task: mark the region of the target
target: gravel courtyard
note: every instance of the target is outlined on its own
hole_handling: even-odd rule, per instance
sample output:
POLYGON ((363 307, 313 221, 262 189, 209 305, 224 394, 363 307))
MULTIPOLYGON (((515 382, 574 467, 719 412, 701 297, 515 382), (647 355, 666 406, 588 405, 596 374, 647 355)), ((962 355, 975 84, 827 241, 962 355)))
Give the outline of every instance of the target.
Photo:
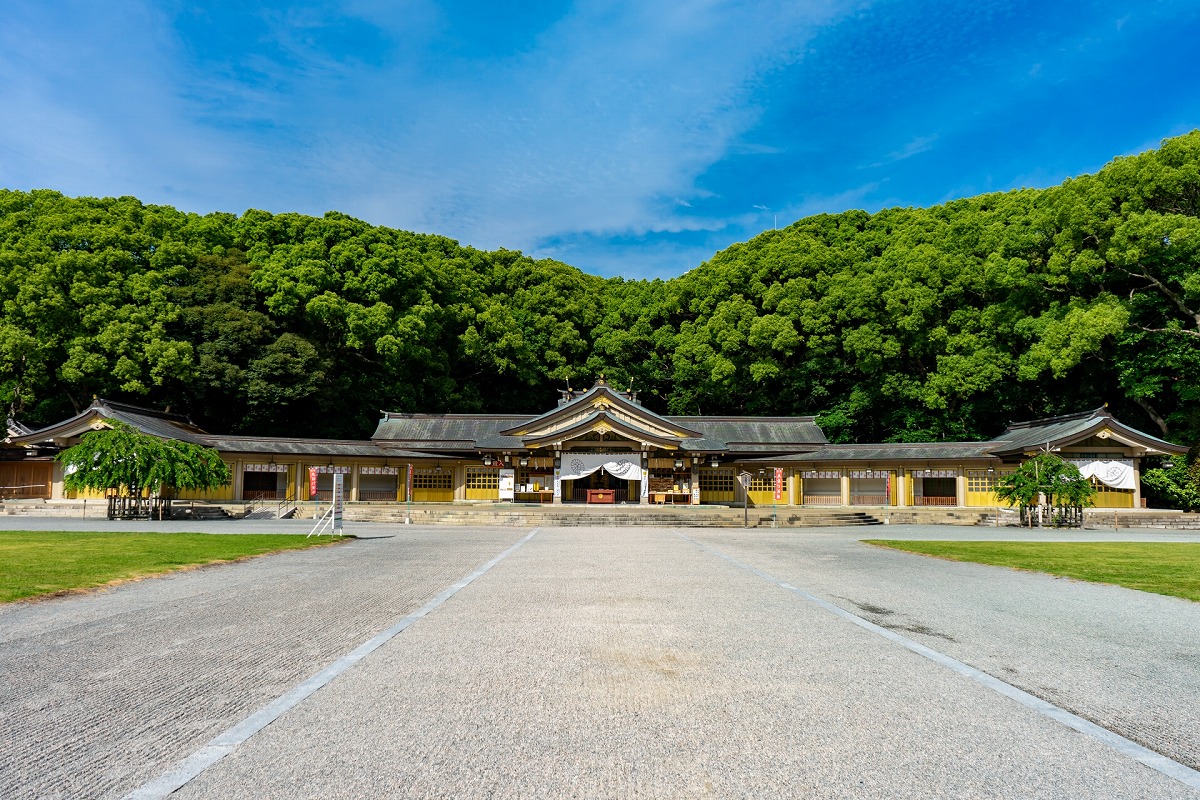
MULTIPOLYGON (((540 529, 438 528, 355 525, 356 541, 131 583, 99 593, 0 608, 0 798, 123 797, 169 772, 232 727, 436 598, 438 605, 186 783, 171 797, 806 797, 1197 798, 1200 785, 1168 776, 820 606, 821 600, 1011 684, 1191 768, 1200 770, 1200 604, 1112 587, 917 556, 865 545, 858 538, 1031 538, 1021 531, 911 527, 790 530, 540 529), (447 599, 448 590, 508 550, 507 555, 447 599)), ((1197 534, 1086 533, 1062 538, 1198 541, 1197 534)), ((297 533, 297 526, 263 523, 260 528, 297 533)))

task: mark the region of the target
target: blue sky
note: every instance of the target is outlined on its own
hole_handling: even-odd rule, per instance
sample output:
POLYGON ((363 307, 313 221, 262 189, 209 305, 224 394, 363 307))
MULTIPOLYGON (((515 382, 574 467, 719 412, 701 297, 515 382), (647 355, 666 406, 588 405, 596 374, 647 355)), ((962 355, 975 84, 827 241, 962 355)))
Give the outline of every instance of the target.
POLYGON ((1200 7, 1192 0, 988 2, 806 0, 748 3, 684 0, 669 3, 527 0, 522 3, 354 0, 297 5, 245 2, 45 2, 10 0, 0 8, 0 186, 14 189, 51 188, 70 195, 127 196, 192 211, 345 212, 373 223, 448 236, 477 247, 517 249, 608 276, 673 278, 720 249, 811 213, 928 205, 987 191, 1051 185, 1200 126, 1200 7))

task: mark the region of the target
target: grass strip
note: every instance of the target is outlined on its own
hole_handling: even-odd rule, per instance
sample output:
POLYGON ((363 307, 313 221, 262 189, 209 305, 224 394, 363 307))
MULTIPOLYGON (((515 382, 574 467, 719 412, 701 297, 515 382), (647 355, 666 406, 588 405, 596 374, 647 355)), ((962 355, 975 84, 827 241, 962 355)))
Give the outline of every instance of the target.
POLYGON ((1200 543, 1182 542, 1046 542, 956 541, 864 540, 870 544, 948 559, 1033 571, 1097 583, 1113 584, 1142 591, 1177 597, 1200 602, 1200 543))
POLYGON ((298 549, 329 543, 330 539, 307 539, 301 535, 164 533, 0 531, 0 604, 26 598, 107 585, 206 564, 222 562, 279 551, 298 549))

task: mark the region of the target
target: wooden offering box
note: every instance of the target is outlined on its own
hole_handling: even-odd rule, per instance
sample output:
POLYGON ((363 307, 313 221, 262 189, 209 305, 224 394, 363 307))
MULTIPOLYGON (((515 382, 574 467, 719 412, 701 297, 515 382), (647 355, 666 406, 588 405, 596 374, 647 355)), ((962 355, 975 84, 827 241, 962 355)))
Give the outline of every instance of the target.
POLYGON ((615 504, 615 490, 609 489, 587 489, 587 504, 615 504))

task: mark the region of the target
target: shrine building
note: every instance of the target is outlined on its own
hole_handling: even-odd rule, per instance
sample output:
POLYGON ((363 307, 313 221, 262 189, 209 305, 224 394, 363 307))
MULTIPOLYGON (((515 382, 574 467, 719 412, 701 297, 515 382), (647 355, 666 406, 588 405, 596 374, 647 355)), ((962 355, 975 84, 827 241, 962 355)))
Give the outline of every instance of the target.
POLYGON ((1180 457, 1188 450, 1127 426, 1103 409, 1012 424, 992 441, 899 444, 830 444, 813 417, 663 416, 640 405, 636 392, 617 390, 602 379, 585 391, 564 390, 557 406, 541 415, 384 413, 369 441, 218 435, 203 431, 184 416, 98 399, 81 414, 35 431, 11 421, 0 455, 0 498, 83 500, 102 496, 64 493, 61 466, 53 457, 88 432, 120 420, 147 434, 215 448, 232 469, 233 482, 220 491, 178 497, 221 502, 330 500, 334 474, 343 474, 348 502, 714 504, 763 506, 996 507, 995 481, 1037 452, 1053 452, 1077 465, 1094 486, 1093 505, 1104 508, 1140 508, 1140 468, 1145 457, 1180 457))

